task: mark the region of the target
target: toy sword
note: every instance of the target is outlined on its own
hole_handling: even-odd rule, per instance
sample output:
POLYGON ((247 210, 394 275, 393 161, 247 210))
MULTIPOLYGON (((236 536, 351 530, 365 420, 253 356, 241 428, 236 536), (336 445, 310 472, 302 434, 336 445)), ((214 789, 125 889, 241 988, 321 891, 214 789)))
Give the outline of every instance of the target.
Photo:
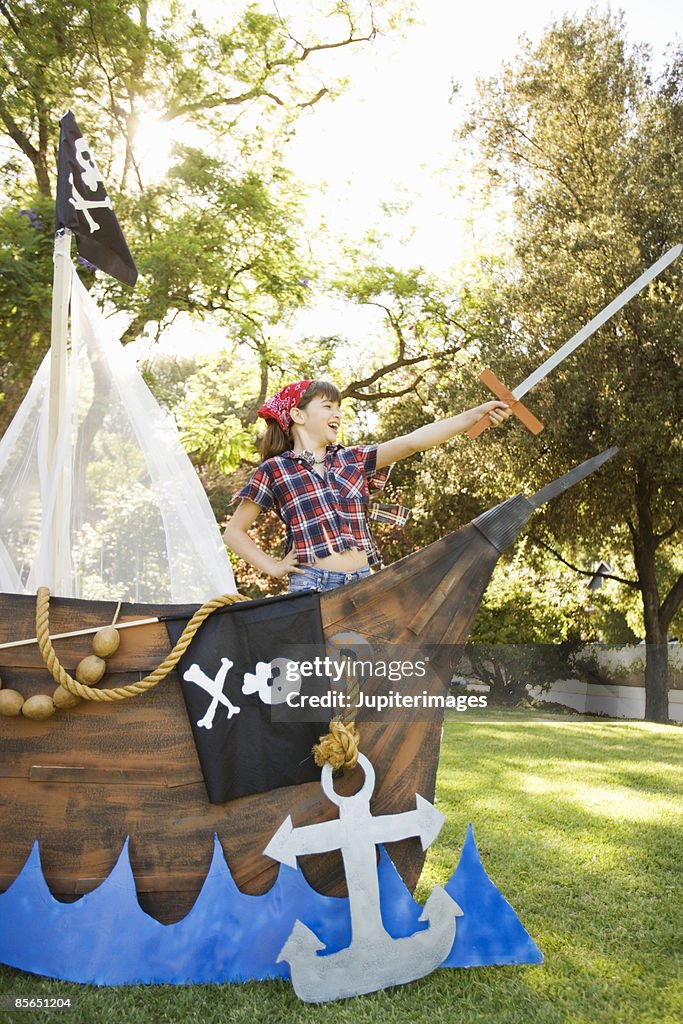
MULTIPOLYGON (((670 249, 656 262, 625 289, 607 306, 535 370, 511 392, 488 368, 480 374, 480 380, 499 398, 508 403, 511 410, 532 433, 537 434, 543 430, 543 425, 519 400, 626 304, 680 255, 683 245, 679 244, 670 249)), ((476 438, 491 425, 488 415, 484 415, 467 433, 470 438, 476 438)))

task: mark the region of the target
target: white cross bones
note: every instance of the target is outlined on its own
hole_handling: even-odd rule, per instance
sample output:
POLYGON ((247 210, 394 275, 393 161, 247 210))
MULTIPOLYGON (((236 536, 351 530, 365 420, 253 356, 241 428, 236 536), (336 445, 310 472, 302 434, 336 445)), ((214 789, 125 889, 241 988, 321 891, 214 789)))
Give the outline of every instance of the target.
POLYGON ((221 658, 221 667, 213 679, 206 675, 198 664, 193 664, 184 674, 183 679, 196 684, 211 695, 212 699, 205 715, 197 723, 198 727, 211 729, 218 704, 219 703, 228 708, 228 719, 240 712, 240 708, 232 704, 222 691, 228 671, 232 668, 234 663, 226 658, 221 658))
MULTIPOLYGON (((91 192, 96 192, 100 183, 104 184, 103 179, 91 154, 85 138, 78 138, 75 144, 76 158, 82 170, 82 178, 83 182, 91 192)), ((112 209, 111 201, 108 196, 100 200, 91 200, 84 197, 76 190, 73 174, 69 174, 69 180, 72 190, 72 194, 69 201, 73 204, 76 209, 84 212, 91 234, 100 229, 100 225, 94 220, 89 211, 95 208, 105 208, 112 209)))

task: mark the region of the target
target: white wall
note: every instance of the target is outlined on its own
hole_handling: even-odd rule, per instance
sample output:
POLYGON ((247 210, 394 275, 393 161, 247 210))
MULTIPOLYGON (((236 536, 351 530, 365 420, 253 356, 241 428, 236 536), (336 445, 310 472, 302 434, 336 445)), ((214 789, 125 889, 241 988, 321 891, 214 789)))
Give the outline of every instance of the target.
MULTIPOLYGON (((593 684, 574 679, 555 681, 548 690, 542 692, 537 688, 530 689, 530 695, 542 702, 547 701, 561 703, 582 713, 605 714, 614 718, 624 718, 643 719, 645 708, 645 689, 640 686, 612 684, 593 684)), ((683 690, 669 690, 669 717, 672 721, 683 722, 683 690)))

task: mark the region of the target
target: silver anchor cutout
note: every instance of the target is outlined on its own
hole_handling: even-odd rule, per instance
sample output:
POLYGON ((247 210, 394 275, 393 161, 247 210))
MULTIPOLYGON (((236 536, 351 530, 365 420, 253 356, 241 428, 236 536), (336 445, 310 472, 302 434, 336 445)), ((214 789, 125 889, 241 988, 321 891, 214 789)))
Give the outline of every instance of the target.
POLYGON ((463 912, 443 888, 435 885, 419 920, 428 922, 428 927, 407 937, 394 939, 386 931, 382 923, 375 845, 418 835, 425 851, 439 833, 445 816, 417 793, 415 810, 385 816, 372 816, 369 805, 375 782, 375 772, 369 760, 360 753, 358 760, 365 774, 363 786, 356 794, 345 798, 334 790, 331 766, 324 765, 320 784, 327 798, 339 807, 339 819, 295 828, 290 815, 282 824, 264 851, 267 856, 295 868, 298 856, 341 850, 347 883, 351 922, 351 945, 335 953, 319 955, 325 944, 298 919, 277 958, 290 964, 293 987, 298 997, 307 1002, 324 1002, 367 993, 420 978, 437 968, 449 954, 455 937, 456 919, 463 912))

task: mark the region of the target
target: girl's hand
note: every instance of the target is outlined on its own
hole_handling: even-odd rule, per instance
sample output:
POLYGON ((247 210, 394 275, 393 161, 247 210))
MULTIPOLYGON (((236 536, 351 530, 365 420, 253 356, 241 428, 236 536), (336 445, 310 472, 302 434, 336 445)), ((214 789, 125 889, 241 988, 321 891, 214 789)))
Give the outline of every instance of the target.
POLYGON ((291 549, 283 559, 274 562, 273 567, 269 574, 276 578, 281 578, 291 573, 304 573, 306 569, 297 568, 297 557, 295 549, 291 549))
POLYGON ((499 426, 511 415, 511 411, 507 403, 498 400, 481 404, 476 410, 479 419, 487 413, 492 426, 499 426))

